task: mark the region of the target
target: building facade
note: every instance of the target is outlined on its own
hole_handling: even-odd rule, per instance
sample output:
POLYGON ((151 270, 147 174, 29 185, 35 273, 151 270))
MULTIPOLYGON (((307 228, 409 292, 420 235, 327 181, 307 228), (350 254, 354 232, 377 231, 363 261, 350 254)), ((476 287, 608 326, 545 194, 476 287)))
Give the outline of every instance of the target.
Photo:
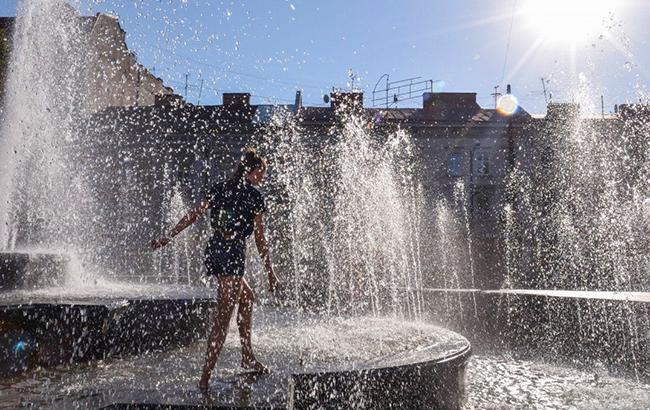
MULTIPOLYGON (((500 207, 505 191, 506 176, 514 164, 514 143, 532 119, 524 110, 510 117, 479 107, 473 94, 440 93, 424 95, 422 109, 363 109, 361 94, 333 94, 330 107, 283 106, 278 107, 251 105, 249 94, 224 94, 224 104, 215 106, 195 106, 170 97, 160 97, 153 106, 109 108, 92 117, 88 141, 101 141, 102 148, 91 152, 105 152, 111 159, 115 174, 105 173, 106 186, 98 185, 98 194, 107 199, 103 203, 117 201, 105 209, 110 213, 130 196, 127 192, 132 186, 133 204, 145 203, 145 206, 125 206, 134 214, 134 221, 151 220, 152 224, 142 224, 133 238, 121 238, 125 245, 156 235, 169 222, 164 215, 170 192, 177 189, 187 207, 200 199, 211 181, 229 176, 243 147, 247 145, 262 145, 261 136, 283 132, 286 125, 272 120, 274 110, 282 111, 286 123, 297 128, 317 145, 331 138, 342 118, 341 111, 354 110, 354 114, 368 124, 370 134, 379 136, 401 129, 410 135, 415 146, 416 178, 422 187, 426 225, 437 225, 435 210, 442 200, 451 211, 446 241, 458 248, 452 259, 464 271, 455 286, 464 287, 498 287, 500 263, 500 207), (471 248, 466 247, 468 234, 472 237, 471 248), (143 192, 151 196, 140 197, 143 192)), ((424 253, 434 259, 426 264, 433 278, 440 262, 440 250, 431 229, 425 229, 424 253)), ((426 285, 439 288, 444 285, 431 278, 426 285)), ((196 231, 197 245, 206 233, 196 231)), ((193 268, 202 269, 198 261, 193 268)))

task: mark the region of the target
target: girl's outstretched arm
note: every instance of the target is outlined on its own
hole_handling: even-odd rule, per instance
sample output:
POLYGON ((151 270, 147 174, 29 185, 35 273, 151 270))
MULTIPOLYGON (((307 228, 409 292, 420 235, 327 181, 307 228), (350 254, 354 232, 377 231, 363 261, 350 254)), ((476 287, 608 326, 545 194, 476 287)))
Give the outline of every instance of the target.
POLYGON ((197 207, 192 209, 178 222, 174 228, 170 231, 169 236, 165 235, 160 238, 151 242, 151 246, 154 250, 166 245, 170 242, 173 237, 177 235, 181 232, 186 228, 195 222, 197 218, 205 212, 209 207, 209 203, 207 200, 203 200, 197 207))

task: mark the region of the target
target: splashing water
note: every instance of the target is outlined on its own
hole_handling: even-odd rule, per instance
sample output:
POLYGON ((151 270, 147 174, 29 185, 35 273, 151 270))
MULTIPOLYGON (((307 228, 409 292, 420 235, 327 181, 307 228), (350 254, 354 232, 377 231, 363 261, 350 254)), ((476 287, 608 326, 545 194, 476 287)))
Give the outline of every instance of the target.
POLYGON ((85 262, 92 245, 93 205, 86 188, 89 181, 83 171, 85 165, 78 161, 81 143, 77 128, 83 117, 86 97, 84 74, 83 22, 74 9, 60 0, 29 0, 19 2, 5 100, 5 112, 0 133, 0 192, 4 193, 0 207, 0 249, 9 250, 34 248, 55 249, 78 255, 85 262))
MULTIPOLYGON (((647 158, 650 147, 648 139, 648 118, 640 107, 630 106, 616 120, 587 118, 576 104, 556 107, 534 130, 534 140, 525 141, 532 162, 525 161, 511 174, 508 184, 510 204, 504 208, 507 276, 505 286, 510 288, 557 289, 569 290, 646 292, 650 267, 647 249, 648 226, 644 217, 644 202, 650 193, 647 158)), ((628 354, 619 362, 625 362, 637 373, 639 368, 636 357, 640 343, 639 329, 647 320, 647 312, 640 313, 633 304, 625 303, 608 310, 593 302, 581 304, 576 301, 564 306, 549 304, 538 327, 520 332, 552 354, 562 354, 572 349, 591 360, 595 358, 609 362, 615 361, 601 346, 617 345, 615 328, 623 332, 628 354), (563 325, 569 320, 576 324, 574 333, 568 332, 563 325)), ((525 312, 530 308, 523 299, 507 299, 508 315, 525 312)), ((579 101, 587 101, 585 95, 578 94, 579 101)))
MULTIPOLYGON (((192 284, 192 269, 190 249, 190 239, 188 235, 182 235, 159 252, 161 261, 159 270, 160 280, 163 282, 170 280, 175 283, 181 283, 192 284), (167 273, 171 273, 171 278, 162 278, 167 273)), ((189 207, 189 204, 185 201, 179 188, 176 185, 168 196, 168 207, 163 211, 164 219, 163 226, 172 226, 181 219, 189 207)))
POLYGON ((582 118, 576 114, 549 120, 540 129, 541 142, 531 147, 541 160, 529 169, 516 171, 511 177, 510 187, 514 200, 514 207, 509 209, 507 238, 511 259, 508 263, 512 284, 552 289, 643 291, 649 266, 645 251, 644 201, 648 196, 647 162, 642 159, 647 155, 646 124, 632 124, 624 122, 608 123, 582 118))
POLYGON ((265 143, 270 153, 273 173, 271 184, 277 187, 270 197, 278 225, 287 227, 282 240, 291 255, 292 291, 295 302, 308 302, 332 313, 355 312, 398 312, 417 315, 421 308, 420 221, 422 210, 422 192, 414 178, 414 151, 409 136, 400 130, 382 134, 370 132, 364 119, 354 114, 346 114, 337 125, 332 127, 324 138, 318 138, 305 132, 296 121, 287 121, 286 115, 278 115, 265 143))

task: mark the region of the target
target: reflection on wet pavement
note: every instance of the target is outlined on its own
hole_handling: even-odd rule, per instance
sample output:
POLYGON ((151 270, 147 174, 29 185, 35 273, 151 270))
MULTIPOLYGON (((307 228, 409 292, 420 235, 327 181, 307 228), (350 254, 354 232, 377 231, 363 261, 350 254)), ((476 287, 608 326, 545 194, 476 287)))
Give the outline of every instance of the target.
POLYGON ((650 407, 650 385, 637 382, 627 378, 611 376, 604 370, 579 370, 574 367, 529 360, 518 360, 506 355, 501 356, 475 354, 470 361, 467 370, 467 401, 465 409, 620 409, 644 409, 650 407))
MULTIPOLYGON (((127 360, 117 360, 77 365, 73 368, 35 372, 32 379, 17 380, 0 384, 0 409, 11 409, 24 407, 51 408, 68 408, 73 401, 75 408, 96 408, 116 398, 123 400, 151 398, 157 400, 169 398, 192 404, 206 404, 205 399, 193 388, 200 364, 203 344, 199 343, 189 347, 180 349, 171 354, 153 354, 127 360)), ((483 409, 643 409, 650 407, 650 385, 629 378, 609 375, 605 369, 579 369, 570 365, 553 364, 537 360, 520 360, 506 354, 475 354, 470 360, 467 370, 467 401, 464 410, 483 409)), ((218 391, 221 383, 228 386, 242 384, 241 374, 233 369, 240 357, 235 340, 229 340, 229 345, 221 359, 218 379, 213 382, 214 400, 223 400, 218 391)), ((285 392, 268 392, 280 402, 285 392)), ((261 356, 271 358, 270 351, 260 352, 261 356)), ((235 389, 244 394, 246 389, 235 389)))

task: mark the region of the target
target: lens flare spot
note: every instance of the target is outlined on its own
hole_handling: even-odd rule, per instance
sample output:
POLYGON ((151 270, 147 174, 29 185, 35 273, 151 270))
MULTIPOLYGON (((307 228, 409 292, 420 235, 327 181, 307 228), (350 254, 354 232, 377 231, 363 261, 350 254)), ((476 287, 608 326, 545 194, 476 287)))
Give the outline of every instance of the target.
POLYGON ((508 115, 512 115, 518 111, 519 105, 517 98, 514 95, 508 94, 503 96, 498 100, 497 105, 497 110, 500 114, 510 116, 508 115))
POLYGON ((23 341, 18 341, 14 346, 13 352, 15 353, 13 354, 18 354, 18 353, 23 351, 26 350, 27 346, 27 343, 23 341))

